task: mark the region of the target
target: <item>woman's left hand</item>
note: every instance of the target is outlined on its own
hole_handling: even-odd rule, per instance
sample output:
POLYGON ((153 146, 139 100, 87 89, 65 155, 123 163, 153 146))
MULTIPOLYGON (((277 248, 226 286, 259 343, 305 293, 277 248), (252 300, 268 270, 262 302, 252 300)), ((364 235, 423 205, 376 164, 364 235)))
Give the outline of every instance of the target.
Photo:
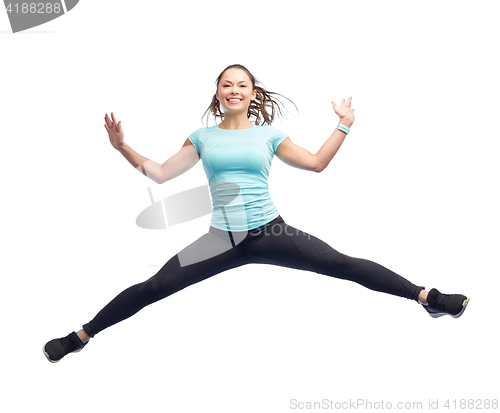
POLYGON ((336 103, 332 101, 332 105, 335 112, 340 118, 339 122, 350 128, 354 121, 354 109, 351 109, 351 101, 352 97, 349 97, 346 103, 343 98, 341 102, 340 107, 337 107, 336 103))

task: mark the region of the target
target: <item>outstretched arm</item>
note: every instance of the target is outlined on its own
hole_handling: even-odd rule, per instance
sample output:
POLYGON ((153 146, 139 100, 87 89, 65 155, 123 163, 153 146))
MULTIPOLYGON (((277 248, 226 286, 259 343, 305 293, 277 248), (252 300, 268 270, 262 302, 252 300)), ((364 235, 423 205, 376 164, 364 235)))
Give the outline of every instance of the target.
POLYGON ((200 159, 196 149, 187 139, 180 151, 171 157, 161 165, 139 154, 124 142, 124 133, 121 127, 121 121, 117 123, 112 112, 112 121, 106 113, 105 119, 106 124, 104 125, 108 133, 111 144, 116 149, 137 169, 142 173, 157 183, 161 184, 182 174, 193 167, 200 159))
MULTIPOLYGON (((315 155, 292 142, 290 138, 285 139, 278 147, 276 152, 276 156, 285 163, 291 166, 311 171, 320 172, 326 168, 337 152, 345 139, 346 133, 336 128, 332 134, 315 155)), ((338 122, 350 128, 354 121, 354 109, 351 109, 351 96, 346 103, 343 98, 340 107, 336 106, 335 102, 331 102, 333 107, 340 119, 338 122)))

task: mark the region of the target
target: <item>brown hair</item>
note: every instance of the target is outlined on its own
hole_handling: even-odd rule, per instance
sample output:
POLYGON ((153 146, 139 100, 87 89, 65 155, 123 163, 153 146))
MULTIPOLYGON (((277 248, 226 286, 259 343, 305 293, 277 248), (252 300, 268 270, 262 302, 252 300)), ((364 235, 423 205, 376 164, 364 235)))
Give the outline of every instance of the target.
MULTIPOLYGON (((287 97, 274 92, 267 91, 259 81, 243 66, 239 64, 234 64, 225 68, 220 74, 216 80, 216 86, 218 90, 220 80, 225 71, 234 68, 243 70, 247 73, 251 80, 253 88, 257 93, 255 100, 252 100, 249 106, 247 117, 249 118, 253 116, 255 119, 255 124, 259 125, 262 119, 262 124, 270 125, 274 120, 276 114, 283 117, 282 108, 284 106, 280 100, 274 97, 276 96, 280 96, 290 101, 295 107, 298 113, 297 106, 287 97)), ((207 118, 207 127, 208 125, 208 117, 211 113, 216 119, 219 117, 223 119, 224 115, 220 108, 219 102, 214 94, 210 105, 205 112, 202 118, 206 116, 207 118)))

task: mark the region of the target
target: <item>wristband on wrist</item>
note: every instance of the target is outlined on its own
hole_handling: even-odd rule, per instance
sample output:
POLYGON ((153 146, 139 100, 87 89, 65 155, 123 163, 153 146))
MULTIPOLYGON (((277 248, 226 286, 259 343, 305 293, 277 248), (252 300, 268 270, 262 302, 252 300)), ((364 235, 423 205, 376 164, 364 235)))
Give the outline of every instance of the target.
POLYGON ((336 129, 338 129, 346 133, 347 134, 349 134, 350 130, 350 128, 342 124, 338 123, 338 126, 337 124, 336 129))

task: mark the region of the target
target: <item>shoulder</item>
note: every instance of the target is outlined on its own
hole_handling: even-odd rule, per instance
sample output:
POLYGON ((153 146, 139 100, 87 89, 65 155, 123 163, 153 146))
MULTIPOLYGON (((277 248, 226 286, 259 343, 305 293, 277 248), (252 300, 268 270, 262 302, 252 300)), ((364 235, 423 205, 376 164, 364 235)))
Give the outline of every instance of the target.
POLYGON ((215 127, 202 127, 198 129, 197 129, 189 135, 188 139, 192 141, 196 141, 200 140, 201 137, 208 132, 209 132, 213 131, 215 127))
POLYGON ((212 129, 212 127, 202 127, 197 129, 193 132, 192 132, 190 136, 199 136, 206 131, 212 129))
POLYGON ((279 136, 286 135, 286 133, 276 127, 275 127, 271 125, 259 125, 261 126, 257 126, 262 132, 267 134, 270 136, 279 136))
POLYGON ((265 134, 267 142, 272 148, 273 153, 275 153, 278 147, 288 136, 288 134, 282 131, 282 130, 270 125, 263 125, 259 127, 263 134, 265 134))

